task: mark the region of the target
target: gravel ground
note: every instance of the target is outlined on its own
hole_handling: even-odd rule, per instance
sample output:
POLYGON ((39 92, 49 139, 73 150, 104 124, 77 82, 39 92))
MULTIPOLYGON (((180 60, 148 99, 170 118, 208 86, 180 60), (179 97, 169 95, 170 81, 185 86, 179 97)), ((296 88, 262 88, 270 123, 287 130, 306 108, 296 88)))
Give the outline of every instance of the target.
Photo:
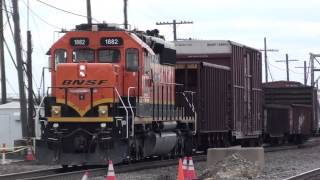
MULTIPOLYGON (((262 180, 281 180, 295 175, 300 173, 314 169, 320 167, 320 145, 315 147, 311 147, 298 149, 294 149, 282 151, 265 153, 265 167, 262 173, 253 179, 262 180)), ((130 173, 116 174, 117 179, 124 180, 171 180, 176 179, 177 175, 177 166, 169 166, 171 167, 160 168, 141 171, 130 173)), ((206 162, 196 162, 195 166, 198 177, 205 170, 206 166, 206 162)), ((240 180, 244 180, 248 178, 240 177, 236 178, 228 178, 233 180, 237 179, 240 180)), ((94 180, 103 180, 103 177, 98 177, 94 180)))
POLYGON ((14 161, 9 164, 3 164, 5 165, 0 164, 0 175, 13 173, 17 173, 29 171, 40 170, 53 168, 60 167, 62 166, 52 165, 41 165, 34 162, 20 161, 14 161))
MULTIPOLYGON (((311 147, 298 149, 294 149, 282 151, 265 153, 265 167, 263 171, 259 176, 254 178, 260 180, 278 180, 282 179, 307 171, 320 167, 320 145, 315 147, 311 147)), ((116 174, 117 179, 122 180, 171 180, 176 179, 177 173, 177 165, 168 167, 153 169, 128 173, 116 174)), ((25 162, 20 162, 16 163, 12 163, 7 165, 0 165, 0 174, 4 174, 18 172, 28 171, 40 169, 44 169, 53 168, 59 166, 53 166, 39 165, 35 163, 25 162)), ((198 176, 202 174, 206 167, 206 162, 195 162, 195 168, 198 176)), ((103 177, 90 178, 90 179, 97 180, 102 180, 105 178, 103 177)), ((236 179, 242 180, 247 178, 240 177, 236 179)), ((231 179, 235 179, 234 177, 231 179)))

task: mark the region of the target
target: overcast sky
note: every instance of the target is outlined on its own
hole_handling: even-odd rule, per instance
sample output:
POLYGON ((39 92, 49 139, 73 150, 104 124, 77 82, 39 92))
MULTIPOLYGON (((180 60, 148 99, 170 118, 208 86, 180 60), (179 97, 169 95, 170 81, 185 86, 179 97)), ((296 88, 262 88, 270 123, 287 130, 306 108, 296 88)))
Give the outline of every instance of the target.
MULTIPOLYGON (((161 34, 165 35, 167 40, 173 40, 172 26, 155 26, 156 22, 168 22, 174 20, 193 21, 193 24, 183 25, 177 26, 178 38, 189 38, 205 40, 230 40, 250 46, 259 49, 263 49, 263 38, 267 37, 268 48, 279 49, 279 52, 271 52, 268 54, 273 80, 286 80, 285 63, 274 61, 285 59, 285 54, 289 53, 289 59, 299 59, 300 61, 290 63, 290 80, 303 82, 303 69, 297 69, 296 66, 303 66, 303 60, 309 60, 309 52, 320 53, 319 45, 320 41, 320 13, 319 9, 320 5, 320 0, 308 0, 304 1, 298 0, 163 0, 159 1, 145 0, 128 0, 128 21, 132 28, 137 28, 141 30, 153 29, 158 28, 161 34)), ((78 24, 87 22, 86 18, 65 13, 43 4, 36 0, 29 0, 30 8, 29 25, 33 35, 33 46, 34 50, 33 57, 34 75, 37 87, 39 86, 42 67, 47 66, 48 58, 45 54, 53 42, 59 38, 58 32, 61 28, 72 29, 78 24)), ((116 23, 123 24, 123 0, 91 0, 92 12, 93 18, 99 22, 116 23)), ((86 15, 86 0, 40 0, 46 3, 77 14, 86 15)), ((8 92, 13 93, 18 92, 16 73, 7 52, 6 67, 7 65, 8 92)), ((27 0, 19 0, 22 35, 23 37, 23 46, 26 47, 25 37, 27 26, 27 0)), ((12 38, 9 30, 9 26, 5 24, 5 38, 11 45, 13 54, 14 52, 12 38)), ((11 0, 6 0, 11 10, 11 0)))

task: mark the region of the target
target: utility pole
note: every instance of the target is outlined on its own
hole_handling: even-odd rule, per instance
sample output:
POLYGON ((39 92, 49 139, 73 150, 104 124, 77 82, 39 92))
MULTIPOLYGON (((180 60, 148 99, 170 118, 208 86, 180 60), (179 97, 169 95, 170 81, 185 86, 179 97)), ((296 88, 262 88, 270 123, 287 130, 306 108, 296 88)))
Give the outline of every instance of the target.
POLYGON ((264 49, 260 49, 260 51, 264 51, 264 55, 265 69, 265 82, 268 82, 268 63, 267 58, 268 60, 267 52, 269 51, 273 52, 277 52, 280 50, 274 49, 267 49, 266 37, 264 37, 264 49))
POLYGON ((13 12, 14 32, 14 37, 16 54, 17 66, 18 77, 19 85, 20 107, 21 111, 20 112, 20 117, 22 129, 22 136, 24 137, 28 137, 28 125, 26 117, 27 117, 26 97, 25 93, 24 84, 23 64, 22 53, 21 43, 20 30, 20 21, 19 12, 18 1, 16 0, 12 0, 13 12))
POLYGON ((176 25, 179 24, 193 24, 193 22, 191 21, 182 21, 176 22, 176 20, 173 20, 173 22, 157 22, 156 25, 173 25, 173 29, 174 41, 178 40, 177 39, 176 25))
POLYGON ((4 44, 3 25, 3 8, 2 10, 4 0, 0 0, 0 8, 1 6, 0 15, 0 62, 1 80, 1 104, 5 104, 7 101, 6 84, 6 77, 5 68, 4 51, 4 44))
POLYGON ((92 24, 91 8, 91 0, 86 0, 87 6, 87 20, 88 24, 92 24))
POLYGON ((129 0, 124 0, 124 25, 125 29, 128 29, 128 24, 127 9, 127 1, 129 0))
MULTIPOLYGON (((315 58, 320 57, 320 54, 316 54, 310 53, 310 58, 311 74, 311 86, 314 87, 315 85, 315 80, 314 76, 315 78, 314 73, 316 71, 320 71, 320 69, 315 68, 314 64, 314 60, 315 60, 319 63, 317 64, 320 64, 320 62, 315 58)), ((318 80, 320 77, 318 77, 316 81, 318 81, 318 80)))
POLYGON ((306 69, 307 69, 306 65, 306 61, 304 61, 304 84, 306 87, 307 83, 307 73, 306 69))
POLYGON ((35 137, 35 123, 33 117, 33 111, 34 107, 33 100, 33 92, 32 73, 32 52, 31 31, 28 30, 27 33, 27 70, 28 88, 28 123, 29 137, 35 137))
POLYGON ((307 63, 308 62, 304 61, 304 66, 302 67, 294 67, 297 68, 303 68, 304 70, 304 84, 306 87, 307 83, 307 68, 311 68, 309 67, 307 67, 307 63))
POLYGON ((289 61, 300 61, 298 60, 294 60, 296 59, 289 60, 288 55, 287 53, 286 55, 286 59, 284 60, 279 60, 275 62, 285 62, 286 64, 286 68, 287 80, 288 82, 290 78, 289 77, 289 61))

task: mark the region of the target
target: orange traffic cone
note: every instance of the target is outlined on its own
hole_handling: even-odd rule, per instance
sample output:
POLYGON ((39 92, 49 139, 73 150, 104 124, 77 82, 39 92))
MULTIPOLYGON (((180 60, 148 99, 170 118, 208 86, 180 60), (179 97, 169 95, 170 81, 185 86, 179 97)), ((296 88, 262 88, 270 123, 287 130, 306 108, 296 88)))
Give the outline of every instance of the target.
POLYGON ((108 171, 107 175, 105 179, 106 180, 116 180, 114 169, 113 165, 112 160, 109 160, 108 171))
POLYGON ((184 180, 184 173, 183 168, 182 161, 183 160, 179 159, 178 172, 177 180, 184 180))
POLYGON ((187 168, 188 164, 188 161, 187 157, 185 157, 184 156, 183 161, 182 170, 183 168, 184 178, 186 176, 187 168))
POLYGON ((189 157, 188 160, 189 161, 186 175, 186 177, 185 175, 186 179, 191 180, 197 179, 197 178, 193 162, 192 157, 189 157))
POLYGON ((87 171, 85 171, 85 173, 81 179, 82 180, 88 180, 89 178, 89 172, 87 171))
POLYGON ((27 154, 25 159, 28 161, 32 161, 35 160, 33 153, 32 148, 29 146, 27 150, 27 154))

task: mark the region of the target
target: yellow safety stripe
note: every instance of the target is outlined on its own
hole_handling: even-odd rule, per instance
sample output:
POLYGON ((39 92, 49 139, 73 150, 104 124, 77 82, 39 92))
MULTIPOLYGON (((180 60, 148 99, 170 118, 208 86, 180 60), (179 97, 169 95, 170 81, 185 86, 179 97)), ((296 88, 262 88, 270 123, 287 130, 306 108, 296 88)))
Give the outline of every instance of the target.
POLYGON ((113 122, 113 117, 48 117, 48 122, 113 122))

